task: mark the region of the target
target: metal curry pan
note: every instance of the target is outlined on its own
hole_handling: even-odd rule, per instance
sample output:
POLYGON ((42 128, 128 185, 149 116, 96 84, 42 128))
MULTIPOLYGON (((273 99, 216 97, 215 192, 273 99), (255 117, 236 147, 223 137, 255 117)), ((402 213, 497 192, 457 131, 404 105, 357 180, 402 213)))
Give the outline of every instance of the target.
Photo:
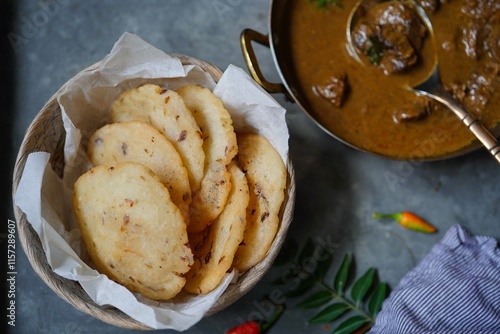
POLYGON ((268 23, 268 35, 251 29, 245 29, 241 32, 240 41, 243 56, 246 64, 251 75, 256 82, 270 94, 278 93, 286 95, 290 100, 299 106, 302 110, 318 127, 337 140, 357 150, 377 156, 397 160, 420 160, 426 161, 447 159, 468 153, 482 147, 480 143, 475 141, 458 150, 443 155, 412 158, 389 155, 385 155, 378 152, 374 152, 360 147, 342 138, 333 132, 314 115, 314 111, 308 100, 298 84, 298 79, 290 60, 290 52, 288 36, 290 23, 288 6, 291 1, 285 0, 272 0, 270 4, 268 23), (260 68, 252 43, 256 43, 269 48, 271 52, 277 71, 282 82, 280 83, 271 82, 266 79, 260 68))

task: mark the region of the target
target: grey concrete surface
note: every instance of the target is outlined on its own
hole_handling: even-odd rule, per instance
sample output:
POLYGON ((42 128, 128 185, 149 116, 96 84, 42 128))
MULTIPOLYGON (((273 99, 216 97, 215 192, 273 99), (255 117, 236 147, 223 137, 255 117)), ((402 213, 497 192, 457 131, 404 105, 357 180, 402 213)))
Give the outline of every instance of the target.
MULTIPOLYGON (((419 261, 453 224, 460 224, 473 233, 500 238, 500 168, 483 149, 454 159, 420 164, 382 159, 356 151, 336 141, 324 133, 295 105, 286 100, 282 94, 274 96, 287 110, 287 120, 290 131, 290 152, 296 171, 297 193, 295 215, 288 237, 301 245, 306 238, 328 240, 336 244, 333 267, 338 266, 345 253, 354 255, 358 275, 370 267, 378 268, 378 277, 393 287, 419 261), (403 229, 396 224, 374 221, 371 217, 372 211, 415 211, 437 226, 440 232, 433 235, 420 234, 403 229), (396 176, 398 182, 388 182, 388 176, 396 176)), ((1 119, 2 135, 8 143, 1 145, 8 172, 2 172, 2 226, 13 217, 10 195, 11 174, 16 155, 27 127, 44 104, 61 85, 79 71, 104 57, 119 37, 126 31, 136 34, 166 52, 181 53, 209 61, 223 69, 232 64, 246 69, 239 45, 239 36, 244 27, 267 33, 269 1, 259 0, 134 1, 130 0, 45 0, 35 1, 11 0, 2 2, 2 98, 1 119), (21 38, 12 41, 12 33, 21 38)), ((73 308, 48 288, 35 273, 18 244, 16 262, 16 326, 7 328, 9 333, 129 333, 134 332, 106 324, 73 308)), ((185 333, 223 333, 239 322, 267 312, 259 300, 276 289, 287 290, 286 286, 276 286, 271 283, 281 277, 281 267, 272 269, 253 290, 224 311, 203 320, 185 333)), ((307 320, 315 312, 294 307, 299 299, 290 297, 286 299, 287 311, 269 333, 329 333, 320 325, 308 325, 307 320)), ((279 81, 269 49, 257 48, 262 68, 270 80, 279 81)), ((4 268, 7 261, 6 249, 2 247, 1 261, 4 268)), ((0 322, 4 325, 7 320, 4 308, 0 322)), ((1 245, 6 245, 6 233, 3 229, 1 245)), ((327 276, 332 278, 336 270, 331 270, 327 276)))

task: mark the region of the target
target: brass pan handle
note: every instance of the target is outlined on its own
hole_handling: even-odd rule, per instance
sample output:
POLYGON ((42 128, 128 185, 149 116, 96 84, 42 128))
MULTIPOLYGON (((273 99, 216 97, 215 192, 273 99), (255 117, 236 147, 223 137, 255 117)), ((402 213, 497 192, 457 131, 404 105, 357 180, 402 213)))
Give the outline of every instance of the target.
POLYGON ((269 93, 283 93, 287 94, 287 91, 284 85, 280 83, 272 83, 266 80, 263 75, 258 64, 254 50, 251 43, 254 42, 270 48, 269 35, 264 35, 254 30, 250 29, 244 29, 241 34, 240 38, 240 42, 244 59, 250 73, 254 80, 263 88, 269 93))

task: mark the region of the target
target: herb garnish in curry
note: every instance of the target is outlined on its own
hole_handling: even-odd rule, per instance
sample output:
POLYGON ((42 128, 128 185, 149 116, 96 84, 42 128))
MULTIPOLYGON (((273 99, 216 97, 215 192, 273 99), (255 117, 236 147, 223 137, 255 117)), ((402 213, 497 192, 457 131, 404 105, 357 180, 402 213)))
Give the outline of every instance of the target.
POLYGON ((416 0, 426 11, 432 23, 435 35, 435 44, 430 38, 425 26, 402 4, 378 5, 367 11, 362 19, 364 23, 354 28, 353 39, 357 48, 369 58, 373 65, 363 66, 353 59, 346 50, 346 26, 349 13, 358 0, 342 0, 342 8, 328 5, 325 10, 319 10, 307 0, 290 1, 289 39, 290 43, 290 63, 296 73, 300 90, 304 92, 310 114, 337 137, 361 149, 385 156, 410 159, 415 158, 436 158, 465 149, 475 138, 453 113, 437 102, 417 94, 406 88, 412 75, 422 78, 432 70, 433 54, 437 52, 441 78, 446 89, 486 126, 492 129, 500 122, 500 2, 496 0, 416 0))

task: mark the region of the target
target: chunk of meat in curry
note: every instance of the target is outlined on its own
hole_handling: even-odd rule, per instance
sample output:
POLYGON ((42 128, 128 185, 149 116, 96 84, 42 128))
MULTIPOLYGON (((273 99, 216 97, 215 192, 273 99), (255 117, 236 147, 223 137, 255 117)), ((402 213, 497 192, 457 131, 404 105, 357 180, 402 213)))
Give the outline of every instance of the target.
MULTIPOLYGON (((434 29, 434 36, 428 32, 422 37, 421 25, 417 22, 404 24, 388 33, 377 32, 377 25, 366 25, 359 29, 359 44, 367 50, 373 45, 373 36, 380 37, 382 48, 394 44, 402 56, 398 61, 388 61, 383 63, 388 69, 391 62, 397 64, 396 70, 408 65, 401 73, 385 74, 378 66, 362 65, 350 56, 349 50, 345 50, 346 40, 345 30, 350 11, 359 0, 342 0, 343 8, 332 7, 327 10, 319 10, 306 0, 287 1, 290 12, 290 21, 281 31, 286 41, 283 49, 277 48, 278 54, 291 71, 283 73, 288 83, 293 83, 297 93, 297 99, 313 118, 335 136, 355 147, 386 156, 401 158, 421 158, 440 157, 467 150, 474 142, 475 138, 456 116, 442 104, 419 95, 405 87, 416 84, 415 79, 424 77, 432 72, 435 55, 438 60, 440 73, 444 87, 469 109, 474 116, 496 134, 500 127, 500 0, 415 0, 426 10, 434 29), (398 44, 392 33, 401 31, 404 43, 398 44), (416 32, 407 33, 405 29, 412 26, 419 27, 416 32), (336 84, 344 82, 346 89, 336 84), (417 61, 411 66, 416 54, 417 61), (421 37, 423 45, 419 48, 421 37)), ((369 15, 382 17, 383 10, 369 15)), ((381 0, 370 0, 377 4, 381 0)))
POLYGON ((344 101, 348 91, 347 76, 344 74, 337 76, 333 76, 329 78, 327 83, 313 86, 313 91, 318 95, 327 100, 335 106, 337 107, 341 107, 344 101))
POLYGON ((458 33, 457 39, 465 54, 470 58, 483 63, 482 69, 474 71, 466 82, 453 82, 448 89, 458 101, 471 111, 480 114, 489 102, 495 92, 494 85, 500 83, 500 1, 476 0, 466 0, 462 10, 463 15, 466 19, 466 23, 458 33))
POLYGON ((373 65, 377 65, 387 74, 398 73, 402 72, 413 66, 417 63, 419 55, 419 51, 422 46, 427 29, 418 16, 413 7, 405 3, 387 2, 383 2, 373 7, 364 15, 360 19, 355 25, 352 32, 354 44, 360 51, 366 55, 370 56, 375 52, 380 53, 380 59, 369 58, 373 65))
MULTIPOLYGON (((354 44, 359 51, 369 57, 372 64, 381 68, 387 75, 403 72, 418 64, 419 53, 428 29, 421 21, 412 6, 404 3, 384 2, 378 4, 378 0, 373 0, 371 4, 372 8, 367 11, 361 6, 357 13, 361 18, 354 27, 352 34, 354 44), (380 59, 373 58, 378 51, 380 59)), ((465 0, 461 11, 464 18, 465 23, 446 45, 458 44, 458 49, 462 49, 467 56, 475 60, 485 62, 480 72, 475 71, 466 82, 454 82, 446 87, 449 92, 470 111, 479 113, 485 108, 494 92, 494 84, 498 82, 500 75, 500 2, 485 0, 465 0)), ((393 114, 394 123, 421 120, 434 109, 429 106, 436 103, 425 97, 419 96, 415 101, 395 110, 393 114)), ((339 88, 332 89, 338 79, 332 80, 329 84, 316 86, 316 92, 321 96, 329 100, 337 107, 341 106, 345 97, 345 91, 338 92, 339 88)), ((418 0, 419 5, 431 13, 436 12, 446 0, 418 0)), ((347 81, 345 75, 342 80, 347 81)))

